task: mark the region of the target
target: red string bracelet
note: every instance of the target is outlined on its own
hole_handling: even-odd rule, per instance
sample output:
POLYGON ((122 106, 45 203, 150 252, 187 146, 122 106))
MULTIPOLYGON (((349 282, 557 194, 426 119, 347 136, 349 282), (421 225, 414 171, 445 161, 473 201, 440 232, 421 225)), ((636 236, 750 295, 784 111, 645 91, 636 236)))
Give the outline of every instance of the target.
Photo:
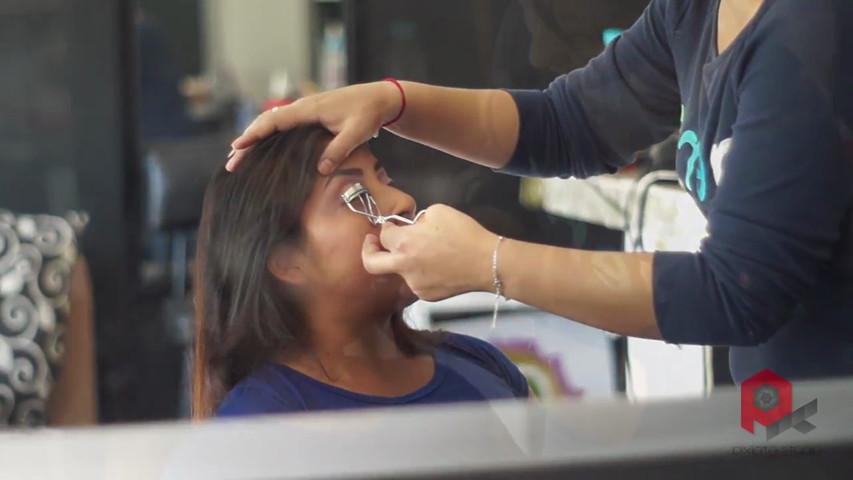
POLYGON ((397 87, 400 92, 401 96, 401 107, 397 115, 391 120, 387 122, 382 125, 383 127, 387 127, 392 125, 401 119, 406 109, 407 103, 406 95, 403 88, 397 80, 393 78, 386 78, 382 81, 387 81, 393 83, 397 87))

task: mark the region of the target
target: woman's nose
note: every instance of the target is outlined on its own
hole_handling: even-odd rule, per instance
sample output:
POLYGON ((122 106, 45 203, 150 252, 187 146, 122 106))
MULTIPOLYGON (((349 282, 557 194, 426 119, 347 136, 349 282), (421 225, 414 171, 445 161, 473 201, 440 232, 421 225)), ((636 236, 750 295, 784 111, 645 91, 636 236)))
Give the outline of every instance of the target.
POLYGON ((416 202, 412 196, 396 188, 385 185, 380 194, 382 198, 375 198, 383 215, 398 215, 410 219, 414 217, 416 210, 416 202))

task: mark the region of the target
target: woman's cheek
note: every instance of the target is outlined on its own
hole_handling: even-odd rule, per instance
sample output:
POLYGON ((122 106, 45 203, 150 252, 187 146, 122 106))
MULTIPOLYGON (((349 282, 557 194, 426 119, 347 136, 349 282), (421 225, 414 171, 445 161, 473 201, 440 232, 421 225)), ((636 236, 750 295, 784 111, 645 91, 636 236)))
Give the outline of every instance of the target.
POLYGON ((364 268, 361 253, 365 236, 369 233, 379 234, 380 230, 370 224, 367 218, 342 208, 327 212, 317 212, 306 220, 305 226, 308 238, 314 245, 313 252, 325 266, 324 270, 334 277, 339 277, 338 281, 363 281, 371 277, 364 268))

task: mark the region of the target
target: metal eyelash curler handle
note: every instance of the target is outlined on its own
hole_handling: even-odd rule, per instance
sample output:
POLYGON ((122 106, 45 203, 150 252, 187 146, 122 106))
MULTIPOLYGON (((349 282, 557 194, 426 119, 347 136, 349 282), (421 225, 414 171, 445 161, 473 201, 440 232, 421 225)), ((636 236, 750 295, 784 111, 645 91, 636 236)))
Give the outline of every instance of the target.
POLYGON ((409 225, 414 225, 424 212, 425 214, 425 210, 421 210, 423 211, 418 212, 413 219, 405 218, 407 217, 402 217, 397 215, 385 216, 379 216, 382 220, 381 223, 391 220, 399 221, 409 225))

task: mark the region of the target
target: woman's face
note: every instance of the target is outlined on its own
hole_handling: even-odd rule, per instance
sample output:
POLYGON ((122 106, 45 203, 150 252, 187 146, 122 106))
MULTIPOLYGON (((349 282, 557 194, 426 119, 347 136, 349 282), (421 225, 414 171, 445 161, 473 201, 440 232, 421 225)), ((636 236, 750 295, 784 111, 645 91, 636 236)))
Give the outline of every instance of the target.
POLYGON ((361 253, 364 240, 368 233, 379 234, 381 227, 372 225, 367 217, 352 212, 342 198, 342 194, 355 183, 360 183, 370 191, 383 215, 395 214, 411 218, 416 210, 416 204, 411 196, 391 186, 391 178, 365 145, 355 151, 329 176, 319 177, 303 211, 302 222, 306 236, 301 253, 300 267, 313 296, 322 299, 337 299, 357 309, 378 309, 377 313, 392 313, 403 309, 416 299, 399 275, 375 276, 367 273, 363 265, 361 253))

